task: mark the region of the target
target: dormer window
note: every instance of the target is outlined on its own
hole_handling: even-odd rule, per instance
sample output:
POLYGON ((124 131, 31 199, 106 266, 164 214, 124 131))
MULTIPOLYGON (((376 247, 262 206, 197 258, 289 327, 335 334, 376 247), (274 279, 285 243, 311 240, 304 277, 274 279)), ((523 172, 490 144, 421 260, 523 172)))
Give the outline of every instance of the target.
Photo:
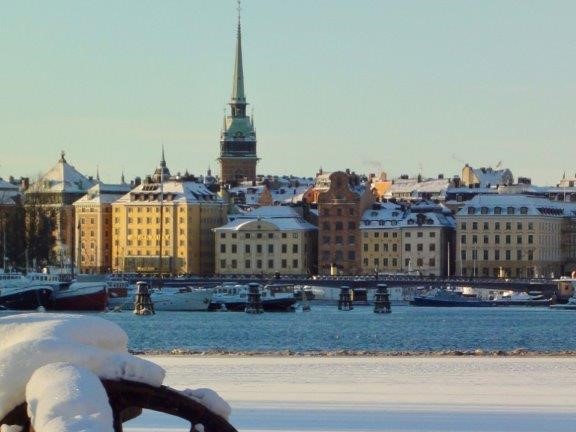
POLYGON ((481 208, 481 214, 484 214, 482 215, 488 214, 488 208, 484 206, 482 207, 481 208))
POLYGON ((507 210, 507 214, 511 215, 515 214, 515 208, 513 207, 508 207, 507 210))
POLYGON ((495 207, 494 210, 494 214, 498 214, 498 215, 502 213, 502 208, 500 207, 495 207))
POLYGON ((468 214, 471 215, 472 215, 476 213, 476 208, 474 207, 468 207, 468 214))
POLYGON ((528 208, 526 207, 521 207, 520 209, 520 213, 524 215, 528 213, 528 208))

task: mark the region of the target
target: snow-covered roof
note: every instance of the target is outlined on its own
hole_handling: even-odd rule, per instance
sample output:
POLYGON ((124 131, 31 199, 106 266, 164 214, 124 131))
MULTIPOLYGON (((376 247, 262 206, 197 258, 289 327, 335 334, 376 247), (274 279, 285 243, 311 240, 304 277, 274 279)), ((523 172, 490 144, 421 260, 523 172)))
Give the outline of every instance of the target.
POLYGON ((290 207, 284 206, 264 206, 247 213, 230 216, 230 223, 215 229, 215 231, 237 231, 247 227, 254 222, 261 221, 271 224, 281 231, 289 231, 316 230, 317 228, 303 219, 297 211, 290 207))
POLYGON ((0 205, 9 205, 14 204, 16 199, 20 194, 19 187, 8 182, 7 182, 0 178, 0 205))
POLYGON ((117 200, 130 191, 130 185, 125 183, 119 184, 106 184, 99 182, 88 190, 87 194, 75 202, 74 205, 99 204, 109 204, 117 200))
POLYGON ((279 203, 288 204, 301 202, 305 192, 309 189, 310 185, 300 185, 302 186, 292 187, 287 186, 276 189, 272 189, 271 192, 273 203, 279 203))
POLYGON ((392 203, 374 204, 371 209, 365 211, 360 222, 360 229, 395 229, 409 227, 417 227, 422 225, 429 227, 435 226, 436 227, 454 227, 454 219, 449 211, 445 211, 444 207, 428 203, 412 206, 409 208, 392 203))
POLYGON ((95 184, 94 180, 89 179, 76 170, 72 165, 68 164, 63 153, 60 159, 48 172, 41 176, 39 180, 32 184, 27 192, 52 193, 85 193, 89 188, 95 184))
POLYGON ((478 195, 466 202, 456 215, 463 216, 483 214, 490 215, 496 214, 506 216, 511 215, 515 217, 519 215, 528 216, 538 216, 561 217, 569 216, 576 217, 576 203, 569 203, 558 201, 553 201, 546 198, 522 195, 517 195, 500 194, 496 195, 478 195))
POLYGON ((116 203, 120 203, 137 205, 141 204, 146 205, 152 202, 159 202, 163 198, 164 204, 173 203, 186 203, 190 204, 199 203, 222 203, 222 199, 217 195, 209 190, 205 184, 189 181, 184 181, 170 180, 163 183, 143 183, 138 186, 117 200, 116 203))
POLYGON ((446 179, 432 179, 420 180, 417 178, 411 178, 407 179, 396 179, 384 196, 388 198, 399 195, 417 195, 422 193, 435 194, 439 195, 445 193, 450 184, 450 180, 446 179))

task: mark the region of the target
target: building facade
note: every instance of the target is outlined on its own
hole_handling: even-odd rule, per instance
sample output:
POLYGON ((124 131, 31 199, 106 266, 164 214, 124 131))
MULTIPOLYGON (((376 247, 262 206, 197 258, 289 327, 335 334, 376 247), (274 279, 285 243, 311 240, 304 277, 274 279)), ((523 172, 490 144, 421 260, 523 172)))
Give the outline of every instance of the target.
POLYGON ((241 28, 239 19, 238 23, 236 51, 232 95, 230 103, 230 115, 225 117, 220 142, 220 155, 218 159, 221 166, 220 180, 222 184, 236 184, 244 180, 256 181, 256 167, 258 159, 256 149, 256 135, 253 120, 246 112, 247 104, 244 88, 244 83, 241 42, 241 28))
POLYGON ((75 257, 75 210, 73 203, 86 194, 89 188, 97 181, 82 174, 66 161, 63 151, 59 160, 48 172, 43 175, 24 192, 24 201, 28 216, 40 211, 47 215, 53 225, 51 228, 56 241, 54 251, 57 260, 73 264, 75 257))
POLYGON ((75 247, 76 265, 80 273, 103 273, 110 272, 112 268, 112 203, 130 191, 130 186, 123 182, 119 184, 106 184, 99 182, 88 190, 87 194, 74 203, 76 225, 76 243, 75 247))
POLYGON ((576 218, 576 205, 569 203, 557 202, 542 198, 529 197, 521 195, 497 195, 483 196, 479 195, 467 202, 456 215, 457 274, 464 276, 493 277, 555 277, 565 272, 567 263, 575 258, 570 256, 575 249, 566 246, 571 242, 569 235, 573 235, 569 227, 576 218))
POLYGON ((307 275, 315 273, 316 265, 317 228, 304 220, 292 207, 281 206, 262 207, 245 214, 235 215, 229 223, 214 230, 216 247, 216 273, 223 275, 272 275, 276 274, 289 275, 307 275))
POLYGON ((454 252, 450 249, 454 247, 454 218, 449 210, 433 203, 421 202, 409 207, 392 203, 376 203, 369 209, 364 212, 360 226, 362 234, 362 274, 395 273, 404 273, 431 276, 446 276, 453 271, 454 252))
POLYGON ((171 179, 163 157, 160 165, 152 177, 148 179, 112 204, 112 266, 114 271, 162 274, 184 274, 209 275, 214 273, 214 239, 212 229, 222 225, 226 220, 227 207, 222 200, 202 183, 181 179, 171 179))
POLYGON ((320 192, 317 196, 318 220, 318 274, 338 273, 347 274, 358 274, 362 272, 361 257, 360 222, 363 212, 373 203, 373 197, 369 185, 363 184, 359 176, 349 172, 337 171, 328 176, 329 184, 325 184, 324 174, 321 178, 320 192))

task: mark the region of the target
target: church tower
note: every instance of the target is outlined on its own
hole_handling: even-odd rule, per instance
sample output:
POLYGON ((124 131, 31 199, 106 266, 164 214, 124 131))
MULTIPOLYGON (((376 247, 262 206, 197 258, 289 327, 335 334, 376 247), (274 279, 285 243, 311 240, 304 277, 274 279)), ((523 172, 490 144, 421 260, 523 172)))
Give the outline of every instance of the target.
POLYGON ((219 160, 221 167, 220 180, 223 184, 239 182, 245 180, 251 181, 256 179, 256 166, 258 159, 256 152, 256 135, 253 120, 246 113, 247 104, 244 91, 244 81, 242 60, 241 37, 240 8, 238 18, 236 52, 233 81, 232 97, 230 103, 230 115, 225 116, 220 142, 220 155, 219 160))

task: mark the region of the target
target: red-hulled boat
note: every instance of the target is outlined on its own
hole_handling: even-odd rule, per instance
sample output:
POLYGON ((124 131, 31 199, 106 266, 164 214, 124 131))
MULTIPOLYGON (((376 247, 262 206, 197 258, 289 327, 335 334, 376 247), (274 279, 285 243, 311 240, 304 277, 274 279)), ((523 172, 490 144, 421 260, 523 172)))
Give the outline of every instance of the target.
POLYGON ((53 295, 53 310, 64 311, 103 311, 106 309, 108 296, 107 293, 106 282, 73 282, 71 283, 62 283, 54 286, 53 295))

